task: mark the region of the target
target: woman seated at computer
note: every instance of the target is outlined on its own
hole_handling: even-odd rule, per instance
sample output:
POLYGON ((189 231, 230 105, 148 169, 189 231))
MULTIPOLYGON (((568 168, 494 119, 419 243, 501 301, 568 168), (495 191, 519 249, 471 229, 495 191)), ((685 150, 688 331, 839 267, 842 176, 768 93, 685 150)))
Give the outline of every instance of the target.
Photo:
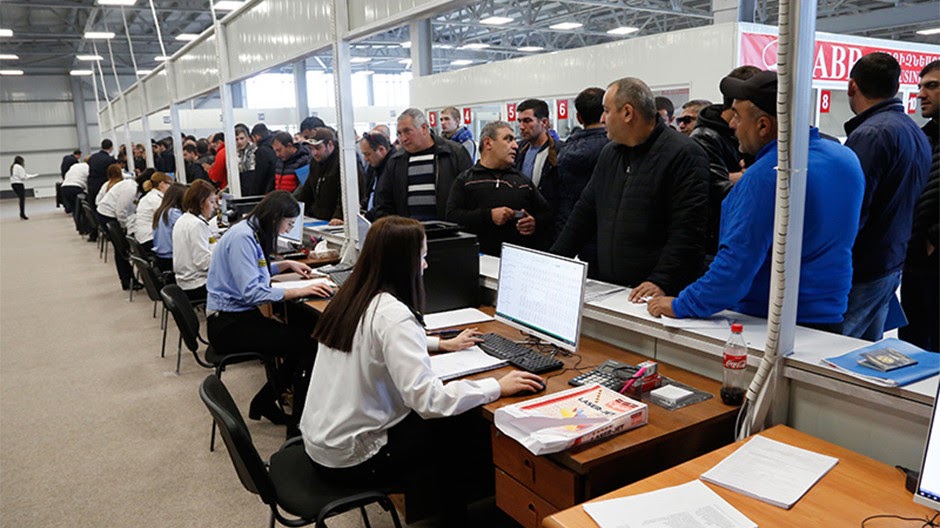
MULTIPOLYGON (((309 278, 312 270, 303 263, 287 260, 274 263, 269 258, 275 249, 278 235, 289 231, 300 212, 299 203, 286 191, 272 191, 242 220, 232 226, 218 242, 210 260, 207 285, 207 333, 211 345, 221 352, 228 353, 253 351, 283 358, 283 362, 277 369, 277 377, 265 384, 252 400, 249 411, 249 418, 258 419, 263 415, 278 425, 289 421, 277 403, 280 391, 294 385, 294 423, 302 410, 306 388, 300 381, 313 363, 317 344, 310 337, 314 321, 291 302, 286 305, 289 325, 265 316, 258 309, 259 305, 306 297, 326 297, 332 294, 331 288, 323 283, 298 288, 280 289, 271 287, 271 275, 292 271, 309 278)), ((180 252, 174 241, 174 264, 180 252)))
POLYGON ((326 476, 340 482, 371 483, 403 489, 410 487, 411 479, 423 478, 430 473, 432 481, 445 477, 435 471, 454 472, 436 487, 445 489, 440 503, 446 513, 459 516, 465 494, 460 488, 465 479, 459 466, 473 455, 463 450, 464 436, 454 430, 455 419, 428 420, 432 418, 452 417, 473 408, 524 390, 538 391, 544 381, 533 373, 514 371, 499 379, 463 380, 442 383, 431 370, 422 314, 424 300, 423 281, 427 244, 423 226, 413 219, 392 216, 381 219, 371 226, 353 272, 322 315, 313 333, 320 345, 311 380, 307 403, 300 425, 307 453, 326 476), (445 505, 449 496, 459 502, 445 505))
POLYGON ((165 192, 162 202, 154 213, 152 222, 153 230, 153 251, 156 257, 156 263, 161 272, 173 272, 173 242, 172 237, 175 224, 182 215, 182 208, 183 198, 188 187, 180 183, 173 183, 165 192))
POLYGON ((145 251, 150 252, 153 245, 153 217, 156 210, 160 205, 166 191, 173 182, 172 178, 163 172, 151 171, 150 178, 141 185, 145 194, 139 199, 135 216, 133 232, 135 238, 145 251))
POLYGON ((210 258, 216 243, 216 233, 210 226, 210 222, 215 222, 215 211, 217 207, 217 199, 213 185, 203 180, 195 180, 182 198, 182 207, 184 212, 176 222, 172 233, 173 269, 177 285, 184 291, 192 303, 206 300, 206 284, 210 263, 210 258))

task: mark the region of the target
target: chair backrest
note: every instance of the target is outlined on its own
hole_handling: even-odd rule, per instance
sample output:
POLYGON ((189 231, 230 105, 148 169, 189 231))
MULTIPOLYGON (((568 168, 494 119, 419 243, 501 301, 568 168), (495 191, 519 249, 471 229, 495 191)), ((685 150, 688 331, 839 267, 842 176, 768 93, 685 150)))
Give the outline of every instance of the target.
POLYGON ((276 491, 264 463, 253 444, 247 425, 227 389, 217 375, 211 374, 201 383, 199 391, 200 397, 208 409, 218 427, 230 457, 241 482, 247 490, 260 496, 263 502, 269 505, 275 505, 277 501, 276 491))
POLYGON ((163 287, 160 291, 160 295, 167 309, 173 316, 185 344, 191 352, 196 353, 199 346, 198 336, 200 324, 196 313, 188 298, 181 288, 175 284, 170 284, 163 287))
POLYGON ((114 245, 116 250, 121 258, 129 261, 129 250, 125 233, 122 227, 115 221, 108 221, 106 227, 109 237, 114 245))
POLYGON ((142 281, 149 297, 151 301, 160 301, 162 298, 160 292, 162 286, 162 282, 152 264, 148 259, 131 254, 131 264, 137 267, 142 281))
POLYGON ((146 258, 147 256, 143 248, 133 235, 126 235, 125 238, 128 248, 130 256, 136 256, 142 258, 146 258))
POLYGON ((85 217, 96 230, 100 230, 100 223, 96 213, 92 206, 86 201, 82 201, 82 209, 85 213, 85 217))

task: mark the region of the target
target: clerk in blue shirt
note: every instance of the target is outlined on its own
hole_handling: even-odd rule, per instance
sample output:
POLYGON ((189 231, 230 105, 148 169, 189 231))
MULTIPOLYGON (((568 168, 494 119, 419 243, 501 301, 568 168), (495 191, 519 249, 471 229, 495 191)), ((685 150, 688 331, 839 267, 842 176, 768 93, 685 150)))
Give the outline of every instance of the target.
MULTIPOLYGON (((731 122, 743 153, 755 155, 756 160, 722 203, 718 253, 705 275, 679 293, 678 297, 658 297, 648 301, 648 310, 653 316, 690 317, 707 317, 726 308, 764 318, 767 313, 770 287, 777 162, 776 73, 765 70, 746 80, 725 77, 719 85, 723 94, 733 98, 734 117, 731 122)), ((842 320, 852 282, 852 248, 858 228, 859 215, 865 182, 859 160, 851 150, 833 141, 821 139, 817 128, 811 128, 810 135, 797 323, 834 332, 842 320)))
POLYGON ((312 270, 305 264, 287 260, 271 264, 270 257, 276 246, 277 235, 289 232, 301 210, 298 203, 287 191, 274 191, 266 196, 244 220, 232 226, 217 245, 210 264, 207 281, 207 330, 210 343, 218 350, 227 353, 257 351, 272 357, 277 356, 285 360, 277 369, 276 386, 270 379, 251 401, 249 417, 257 420, 263 415, 276 424, 291 422, 277 404, 279 390, 294 385, 293 417, 299 418, 306 390, 302 375, 312 367, 317 345, 310 337, 313 325, 309 318, 289 317, 290 326, 263 315, 258 309, 259 305, 304 297, 325 297, 331 295, 331 288, 321 283, 300 288, 280 289, 270 287, 271 275, 291 271, 309 278, 312 270))

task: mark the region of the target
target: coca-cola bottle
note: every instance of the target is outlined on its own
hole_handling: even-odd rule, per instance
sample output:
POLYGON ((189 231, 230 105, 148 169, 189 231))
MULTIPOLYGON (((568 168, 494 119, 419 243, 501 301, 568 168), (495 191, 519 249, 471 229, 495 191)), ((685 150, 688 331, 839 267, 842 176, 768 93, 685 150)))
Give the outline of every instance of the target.
POLYGON ((725 344, 723 355, 723 381, 720 393, 723 403, 730 405, 741 405, 744 399, 746 387, 747 347, 743 337, 743 324, 736 323, 731 325, 731 334, 725 344))

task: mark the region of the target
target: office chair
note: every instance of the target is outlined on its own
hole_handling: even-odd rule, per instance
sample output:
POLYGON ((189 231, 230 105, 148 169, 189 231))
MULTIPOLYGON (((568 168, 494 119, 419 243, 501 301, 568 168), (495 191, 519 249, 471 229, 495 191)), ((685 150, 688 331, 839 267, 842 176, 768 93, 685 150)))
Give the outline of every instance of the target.
MULTIPOLYGON (((117 221, 108 221, 105 226, 109 240, 113 243, 115 250, 114 258, 126 260, 129 265, 133 265, 130 261, 130 250, 128 246, 127 237, 124 230, 117 221)), ((132 275, 130 287, 128 288, 129 296, 129 302, 133 302, 134 283, 137 280, 132 275)))
POLYGON ((97 241, 99 252, 99 258, 103 258, 106 263, 108 251, 107 246, 108 237, 107 232, 99 220, 93 207, 87 202, 82 202, 82 210, 88 224, 98 235, 97 241))
POLYGON ((292 527, 303 526, 315 523, 317 528, 326 528, 326 518, 358 508, 367 528, 371 527, 365 506, 376 502, 390 514, 395 527, 401 528, 401 523, 394 506, 384 491, 374 489, 341 487, 325 481, 317 472, 317 466, 305 452, 301 437, 295 437, 284 444, 272 457, 266 466, 254 445, 247 427, 228 390, 217 376, 210 375, 200 385, 199 394, 218 427, 241 483, 249 492, 259 495, 262 501, 271 508, 270 527, 274 527, 276 522, 292 527), (286 518, 281 510, 297 518, 286 518))
POLYGON ((76 230, 80 233, 83 231, 84 223, 82 220, 83 214, 82 204, 85 202, 86 196, 85 192, 81 192, 76 195, 73 211, 73 219, 75 223, 76 230))
MULTIPOLYGON (((226 353, 218 351, 199 334, 200 328, 200 323, 195 309, 182 289, 177 284, 170 284, 163 287, 160 292, 165 308, 172 314, 180 333, 180 340, 178 347, 176 372, 178 376, 180 369, 182 344, 185 343, 187 348, 191 351, 197 364, 205 368, 214 369, 216 375, 220 378, 226 366, 254 360, 260 361, 265 367, 267 379, 273 382, 277 391, 279 386, 273 381, 276 377, 274 371, 273 358, 270 360, 260 353, 256 352, 226 353), (205 345, 204 358, 200 356, 198 350, 201 344, 205 345)), ((214 451, 215 429, 215 422, 213 422, 211 432, 210 451, 214 451)))
MULTIPOLYGON (((156 313, 158 302, 162 301, 160 291, 164 285, 160 276, 156 271, 152 263, 148 260, 133 254, 131 256, 131 262, 137 271, 146 292, 150 300, 153 301, 153 313, 152 317, 156 319, 156 313)), ((163 331, 163 336, 161 357, 165 357, 165 346, 167 330, 167 309, 165 303, 161 311, 161 317, 160 326, 163 331)))

